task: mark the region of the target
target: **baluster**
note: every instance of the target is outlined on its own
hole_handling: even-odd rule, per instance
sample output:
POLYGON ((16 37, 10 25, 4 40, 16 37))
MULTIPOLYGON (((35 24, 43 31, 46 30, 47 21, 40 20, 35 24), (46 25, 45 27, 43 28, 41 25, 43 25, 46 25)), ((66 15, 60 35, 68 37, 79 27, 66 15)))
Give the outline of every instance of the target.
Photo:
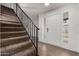
POLYGON ((32 21, 31 23, 31 41, 32 39, 32 21))
POLYGON ((36 55, 38 55, 38 29, 36 27, 36 55))
POLYGON ((35 43, 35 25, 34 27, 34 45, 35 43))
POLYGON ((17 13, 17 3, 16 5, 16 15, 17 13))
POLYGON ((30 23, 28 26, 28 33, 30 36, 30 28, 29 30, 30 26, 30 23))
POLYGON ((32 28, 31 26, 32 30, 31 29, 32 32, 32 42, 33 40, 33 22, 32 24, 32 28))
POLYGON ((21 21, 23 21, 23 12, 21 10, 21 21))
POLYGON ((30 39, 31 37, 31 21, 30 23, 30 39))
POLYGON ((35 28, 35 47, 36 45, 36 26, 35 28))
POLYGON ((32 38, 32 21, 31 23, 31 40, 32 38))
POLYGON ((32 23, 33 28, 32 32, 33 40, 33 44, 34 42, 34 25, 32 23))

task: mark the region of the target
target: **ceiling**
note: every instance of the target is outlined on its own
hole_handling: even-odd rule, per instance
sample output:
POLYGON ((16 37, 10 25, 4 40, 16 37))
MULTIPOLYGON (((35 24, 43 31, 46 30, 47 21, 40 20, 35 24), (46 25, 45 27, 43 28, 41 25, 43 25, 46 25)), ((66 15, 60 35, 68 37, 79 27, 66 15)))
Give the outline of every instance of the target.
POLYGON ((36 19, 37 20, 39 16, 38 15, 42 13, 48 12, 49 11, 60 7, 64 5, 65 4, 52 3, 51 2, 49 6, 45 6, 44 3, 19 3, 20 6, 27 15, 33 20, 35 20, 36 23, 36 19))
POLYGON ((30 10, 28 11, 33 12, 37 14, 43 13, 57 8, 67 5, 71 5, 76 4, 78 3, 50 3, 50 5, 46 6, 45 7, 45 3, 19 3, 20 6, 25 10, 30 10))
POLYGON ((26 11, 27 11, 37 14, 45 13, 46 12, 60 7, 66 4, 62 4, 58 3, 60 4, 56 3, 50 3, 50 5, 46 6, 45 7, 44 3, 21 3, 19 4, 22 8, 23 9, 26 11))

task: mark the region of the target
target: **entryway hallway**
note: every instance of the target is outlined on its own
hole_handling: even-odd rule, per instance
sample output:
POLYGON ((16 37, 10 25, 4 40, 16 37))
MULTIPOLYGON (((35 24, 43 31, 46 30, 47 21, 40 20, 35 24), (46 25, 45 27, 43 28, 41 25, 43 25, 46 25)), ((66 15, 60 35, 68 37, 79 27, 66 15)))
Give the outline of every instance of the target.
POLYGON ((0 6, 0 56, 79 56, 79 27, 78 29, 79 21, 79 4, 67 4, 63 3, 65 4, 60 4, 56 3, 56 4, 51 3, 49 6, 45 6, 43 2, 42 4, 40 3, 24 3, 26 4, 22 3, 15 3, 11 4, 7 3, 6 5, 6 3, 2 3, 0 6))

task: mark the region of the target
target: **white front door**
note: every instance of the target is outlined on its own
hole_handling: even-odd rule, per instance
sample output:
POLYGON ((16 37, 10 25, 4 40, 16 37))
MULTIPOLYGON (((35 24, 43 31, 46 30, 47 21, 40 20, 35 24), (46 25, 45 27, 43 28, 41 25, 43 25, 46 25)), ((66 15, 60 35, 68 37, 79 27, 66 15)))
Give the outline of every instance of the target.
POLYGON ((46 21, 45 34, 45 41, 46 39, 48 43, 53 44, 58 44, 59 45, 62 39, 62 20, 63 22, 62 17, 60 14, 56 14, 54 15, 53 15, 46 17, 46 21))

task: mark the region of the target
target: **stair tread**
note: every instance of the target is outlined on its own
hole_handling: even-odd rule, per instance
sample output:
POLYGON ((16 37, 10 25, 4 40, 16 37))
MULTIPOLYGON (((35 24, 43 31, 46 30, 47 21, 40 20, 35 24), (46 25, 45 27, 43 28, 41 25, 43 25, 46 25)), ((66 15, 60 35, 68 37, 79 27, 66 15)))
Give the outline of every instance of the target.
POLYGON ((28 37, 28 35, 23 35, 25 36, 21 36, 9 38, 5 39, 7 38, 3 39, 0 40, 1 41, 5 41, 10 40, 14 40, 22 38, 28 37))
POLYGON ((0 27, 1 31, 0 32, 9 32, 20 31, 25 31, 24 27, 0 27))
POLYGON ((6 52, 8 50, 9 52, 9 50, 17 48, 23 45, 27 45, 27 44, 32 42, 30 41, 29 39, 28 41, 15 44, 4 47, 0 48, 1 52, 6 52))
POLYGON ((8 39, 6 38, 16 37, 20 36, 27 35, 26 31, 13 31, 11 32, 2 32, 0 33, 1 37, 1 39, 6 39, 4 38, 8 39))
POLYGON ((19 25, 23 25, 19 22, 18 22, 6 21, 0 20, 0 23, 3 24, 10 24, 19 25))
POLYGON ((12 15, 11 13, 6 13, 9 11, 5 12, 2 11, 2 15, 5 15, 16 16, 15 13, 14 11, 12 15))
POLYGON ((30 52, 34 52, 35 48, 33 46, 31 47, 30 48, 17 53, 12 56, 26 56, 30 54, 32 53, 30 52))
POLYGON ((10 28, 8 29, 13 28, 13 29, 16 28, 14 29, 19 28, 25 28, 23 27, 0 27, 1 28, 10 28))
POLYGON ((15 16, 11 16, 5 15, 1 15, 2 20, 5 20, 8 21, 6 20, 11 21, 19 22, 18 18, 15 16))
POLYGON ((26 31, 13 31, 11 32, 1 32, 0 34, 4 34, 13 33, 26 33, 26 31))
POLYGON ((22 42, 30 40, 29 39, 28 34, 27 36, 24 36, 11 38, 7 39, 9 38, 5 39, 1 39, 0 41, 0 45, 1 43, 0 47, 3 47, 11 45, 22 42))

